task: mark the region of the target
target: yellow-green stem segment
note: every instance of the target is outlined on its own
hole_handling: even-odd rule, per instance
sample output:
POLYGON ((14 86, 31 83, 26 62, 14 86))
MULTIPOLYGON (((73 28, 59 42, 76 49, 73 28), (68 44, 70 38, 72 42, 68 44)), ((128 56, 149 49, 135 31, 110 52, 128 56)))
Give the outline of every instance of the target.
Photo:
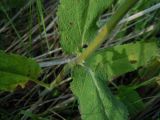
POLYGON ((93 41, 90 44, 87 49, 83 52, 82 53, 77 59, 76 62, 77 64, 81 63, 87 59, 96 49, 100 46, 109 35, 118 23, 128 11, 130 9, 135 5, 133 4, 135 4, 140 0, 126 0, 117 10, 115 13, 100 30, 97 34, 93 41))
POLYGON ((96 36, 93 41, 89 44, 88 48, 86 48, 86 50, 81 53, 80 56, 78 56, 76 60, 70 65, 66 65, 62 71, 60 73, 56 79, 51 83, 50 88, 52 89, 57 86, 58 86, 58 85, 62 80, 65 75, 69 73, 69 71, 74 65, 83 63, 88 57, 90 57, 93 52, 100 46, 113 30, 118 23, 131 8, 140 0, 126 0, 117 10, 115 13, 98 32, 96 36))

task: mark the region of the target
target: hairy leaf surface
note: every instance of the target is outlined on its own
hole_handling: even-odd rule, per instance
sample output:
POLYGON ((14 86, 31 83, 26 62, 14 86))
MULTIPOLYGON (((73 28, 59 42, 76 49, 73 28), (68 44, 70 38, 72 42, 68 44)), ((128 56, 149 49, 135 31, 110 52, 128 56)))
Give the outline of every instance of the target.
POLYGON ((73 81, 71 84, 71 88, 73 92, 78 98, 80 106, 81 115, 83 120, 127 120, 128 114, 128 113, 124 105, 118 100, 113 96, 111 92, 107 86, 106 76, 104 75, 102 71, 101 72, 97 72, 93 71, 89 68, 78 66, 74 68, 72 76, 73 77, 73 81))
POLYGON ((7 54, 1 51, 0 52, 0 90, 9 90, 9 91, 14 89, 17 85, 21 85, 25 84, 28 80, 32 80, 37 79, 41 71, 41 69, 37 63, 33 60, 31 58, 27 58, 22 56, 11 54, 7 54))
POLYGON ((59 16, 58 23, 59 27, 61 36, 61 45, 63 49, 66 53, 75 53, 80 52, 80 48, 90 40, 93 38, 98 29, 98 25, 97 27, 96 23, 97 22, 99 17, 102 13, 105 10, 110 6, 113 0, 60 0, 60 4, 58 10, 58 18, 59 16))

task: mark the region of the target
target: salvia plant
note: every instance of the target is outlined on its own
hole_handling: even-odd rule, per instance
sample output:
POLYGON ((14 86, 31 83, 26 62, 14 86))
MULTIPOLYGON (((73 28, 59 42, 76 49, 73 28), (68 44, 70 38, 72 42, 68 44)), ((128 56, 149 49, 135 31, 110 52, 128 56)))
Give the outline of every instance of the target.
MULTIPOLYGON (((13 91, 18 85, 23 87, 26 83, 30 80, 45 87, 49 91, 57 87, 66 75, 71 75, 72 81, 70 84, 70 88, 78 101, 82 120, 127 120, 130 113, 135 114, 136 110, 144 107, 144 103, 140 99, 140 95, 134 90, 139 86, 126 87, 122 86, 118 88, 118 95, 116 96, 112 93, 108 86, 108 83, 112 82, 113 79, 124 74, 135 70, 145 65, 145 70, 143 68, 139 73, 141 76, 146 75, 145 71, 146 69, 151 70, 149 69, 158 64, 158 58, 159 54, 158 49, 157 42, 155 39, 151 40, 138 40, 137 42, 120 45, 111 46, 106 48, 101 48, 104 42, 107 42, 109 36, 113 31, 118 24, 124 17, 129 10, 132 9, 135 4, 139 2, 139 0, 123 0, 123 2, 117 5, 114 14, 109 18, 102 24, 99 24, 100 17, 106 10, 110 8, 114 0, 60 0, 60 2, 57 13, 58 17, 58 24, 60 36, 60 41, 62 49, 65 53, 76 57, 74 60, 64 66, 64 67, 57 77, 52 83, 48 84, 42 82, 38 80, 42 70, 37 62, 31 58, 27 58, 19 55, 12 54, 8 54, 3 51, 0 51, 0 91, 13 91), (129 103, 139 100, 140 101, 133 105, 129 103), (150 62, 151 64, 147 64, 150 62)), ((140 87, 148 83, 144 83, 139 85, 140 87)))

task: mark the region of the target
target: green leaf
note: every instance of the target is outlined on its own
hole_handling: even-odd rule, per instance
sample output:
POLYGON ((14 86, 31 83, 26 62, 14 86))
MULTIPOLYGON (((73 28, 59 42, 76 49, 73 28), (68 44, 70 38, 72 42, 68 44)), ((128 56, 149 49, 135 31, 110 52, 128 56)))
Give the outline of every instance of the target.
POLYGON ((139 75, 141 78, 141 79, 148 80, 154 78, 154 77, 159 75, 160 71, 160 58, 158 57, 152 60, 146 65, 138 71, 139 75))
POLYGON ((15 89, 14 88, 18 85, 19 85, 23 86, 28 80, 32 80, 37 79, 37 78, 41 72, 41 68, 39 66, 33 59, 24 57, 22 56, 11 54, 7 54, 1 51, 0 52, 0 90, 10 91, 15 89))
POLYGON ((126 105, 131 116, 134 116, 135 115, 143 109, 145 105, 144 104, 141 97, 139 95, 135 90, 129 87, 125 86, 121 86, 120 88, 119 86, 118 92, 118 96, 122 102, 126 105))
MULTIPOLYGON (((128 113, 124 105, 118 100, 113 96, 111 92, 107 86, 106 77, 104 74, 100 74, 104 72, 94 72, 90 69, 85 67, 78 66, 74 68, 72 76, 73 80, 73 81, 71 84, 71 89, 75 95, 76 97, 77 95, 80 106, 81 116, 83 120, 127 120, 128 116, 128 113)), ((99 71, 101 70, 96 70, 99 71)))
POLYGON ((89 60, 85 63, 87 64, 94 69, 100 64, 103 64, 103 69, 105 70, 109 80, 113 79, 113 78, 121 75, 125 73, 133 71, 142 66, 147 64, 151 59, 155 57, 159 54, 157 45, 155 41, 148 42, 140 41, 139 42, 122 45, 120 45, 102 50, 99 51, 94 53, 92 57, 88 59, 89 60))
POLYGON ((61 37, 61 45, 63 49, 66 53, 75 53, 80 52, 83 45, 88 43, 94 36, 98 29, 98 27, 96 24, 97 20, 98 22, 99 17, 111 4, 113 0, 60 0, 60 4, 58 10, 58 23, 60 31, 61 37))

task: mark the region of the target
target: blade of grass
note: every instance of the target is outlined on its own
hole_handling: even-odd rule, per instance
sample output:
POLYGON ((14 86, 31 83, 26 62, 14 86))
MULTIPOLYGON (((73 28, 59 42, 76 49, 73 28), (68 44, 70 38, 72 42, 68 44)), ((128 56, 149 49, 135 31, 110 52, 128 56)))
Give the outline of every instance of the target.
POLYGON ((46 30, 44 18, 43 11, 42 1, 40 0, 36 0, 37 8, 39 17, 42 24, 42 25, 44 32, 45 39, 47 46, 48 50, 50 50, 50 46, 48 41, 47 38, 46 30))

